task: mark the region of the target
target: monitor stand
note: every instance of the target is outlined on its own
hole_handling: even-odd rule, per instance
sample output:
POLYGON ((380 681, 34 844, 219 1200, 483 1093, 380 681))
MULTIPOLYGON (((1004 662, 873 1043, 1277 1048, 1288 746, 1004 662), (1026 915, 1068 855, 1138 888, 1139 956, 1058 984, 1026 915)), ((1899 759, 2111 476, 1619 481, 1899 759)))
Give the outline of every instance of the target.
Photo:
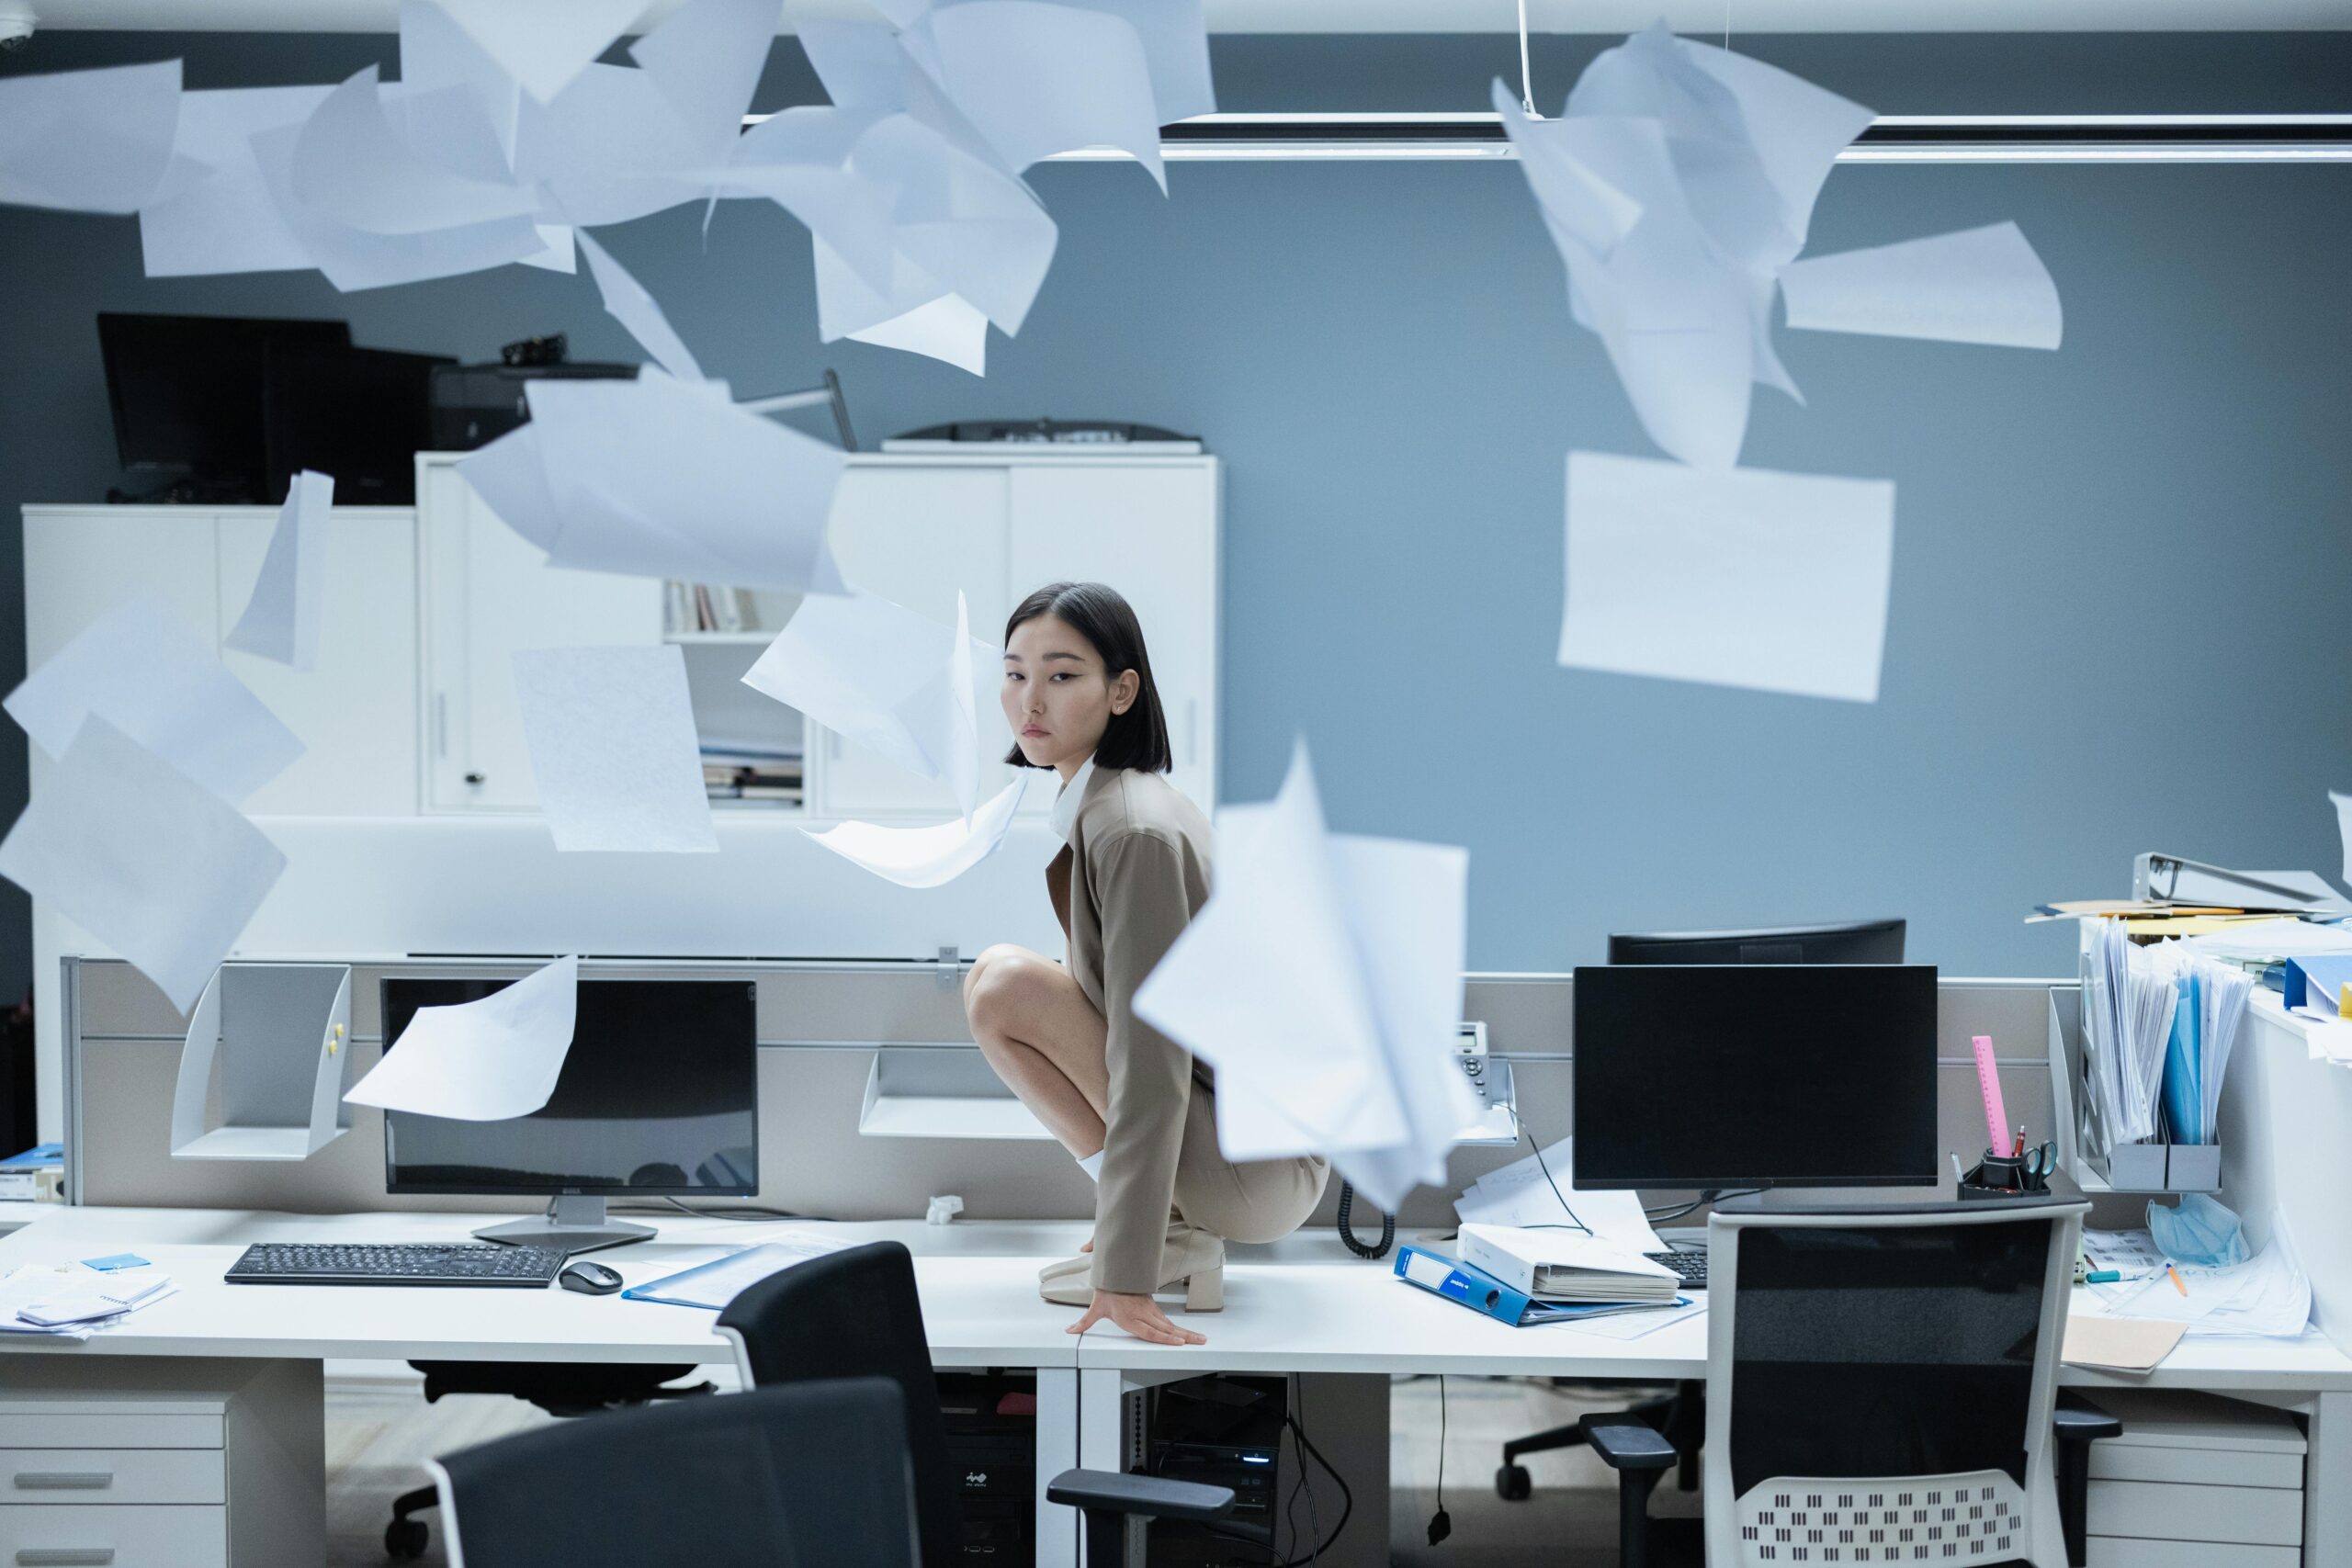
POLYGON ((560 1195, 554 1200, 548 1213, 482 1228, 472 1233, 479 1239, 506 1245, 556 1247, 576 1255, 650 1238, 657 1234, 653 1226, 609 1219, 604 1197, 593 1195, 560 1195))

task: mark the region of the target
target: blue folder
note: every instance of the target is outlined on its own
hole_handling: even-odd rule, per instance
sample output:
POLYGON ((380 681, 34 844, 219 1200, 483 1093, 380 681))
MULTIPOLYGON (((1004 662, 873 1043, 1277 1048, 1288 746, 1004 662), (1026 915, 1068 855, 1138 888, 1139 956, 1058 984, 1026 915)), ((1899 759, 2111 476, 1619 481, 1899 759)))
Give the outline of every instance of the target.
POLYGON ((1568 1303, 1537 1300, 1466 1264, 1408 1244, 1399 1249, 1393 1268, 1396 1277, 1516 1327, 1578 1321, 1619 1314, 1688 1305, 1688 1297, 1679 1297, 1670 1303, 1568 1303))

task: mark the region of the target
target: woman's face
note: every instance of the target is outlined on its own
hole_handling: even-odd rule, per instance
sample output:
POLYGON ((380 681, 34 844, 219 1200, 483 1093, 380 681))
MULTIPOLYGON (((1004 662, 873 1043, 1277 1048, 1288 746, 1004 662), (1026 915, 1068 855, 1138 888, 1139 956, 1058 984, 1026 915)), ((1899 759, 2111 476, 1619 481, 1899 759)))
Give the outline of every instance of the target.
POLYGON ((1094 752, 1114 716, 1125 713, 1137 696, 1141 679, 1133 670, 1112 676, 1091 641, 1067 623, 1048 614, 1026 621, 1014 630, 1004 653, 1003 711, 1023 757, 1034 765, 1056 768, 1067 776, 1094 752))

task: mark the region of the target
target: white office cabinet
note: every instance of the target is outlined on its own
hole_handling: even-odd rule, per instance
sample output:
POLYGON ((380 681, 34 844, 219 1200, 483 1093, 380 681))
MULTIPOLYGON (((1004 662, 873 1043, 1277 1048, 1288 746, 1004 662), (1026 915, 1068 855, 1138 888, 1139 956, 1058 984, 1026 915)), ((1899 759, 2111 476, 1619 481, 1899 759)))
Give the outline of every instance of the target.
POLYGON ((662 640, 662 584, 654 580, 551 568, 539 550, 501 522, 456 470, 457 454, 427 454, 418 457, 419 575, 424 649, 424 789, 427 810, 532 809, 537 802, 512 675, 511 654, 520 649, 602 645, 651 645, 662 640))
POLYGON ((27 670, 36 669, 97 616, 139 586, 153 588, 183 615, 200 637, 215 643, 222 629, 217 581, 217 513, 209 509, 170 506, 27 506, 23 512, 27 670))
MULTIPOLYGON (((844 473, 831 517, 829 537, 844 579, 854 587, 880 595, 948 626, 955 624, 958 591, 965 594, 971 634, 990 644, 998 640, 1010 608, 1007 574, 1009 473, 1003 466, 916 465, 883 460, 852 465, 844 473)), ((954 812, 954 795, 943 783, 919 777, 818 726, 809 735, 818 814, 847 818, 954 812)), ((984 754, 1001 758, 1012 746, 1000 709, 992 705, 978 711, 984 754)), ((1013 770, 993 762, 981 773, 982 798, 1003 787, 1013 770)))
POLYGON ((2092 1397, 2123 1422, 2122 1434, 2090 1446, 2086 1516, 2089 1568, 2294 1568, 2301 1560, 2307 1440, 2291 1417, 2280 1411, 2195 1392, 2101 1389, 2092 1397))
POLYGON ((1210 458, 1152 463, 1026 464, 1012 469, 1010 576, 1016 597, 1056 580, 1091 580, 1107 583, 1129 600, 1140 621, 1169 727, 1174 761, 1170 781, 1206 812, 1216 801, 1218 562, 1216 471, 1210 458))
POLYGON ((324 1524, 323 1438, 317 1416, 321 1374, 318 1361, 120 1360, 73 1366, 63 1358, 17 1356, 0 1393, 0 1562, 25 1564, 107 1564, 111 1568, 277 1568, 312 1563, 324 1524))
MULTIPOLYGON (((243 803, 252 815, 410 816, 418 810, 418 702, 414 517, 404 508, 336 509, 328 519, 324 617, 315 670, 306 672, 238 650, 223 650, 223 661, 305 742, 305 754, 243 803)), ((277 520, 275 509, 242 508, 218 514, 218 598, 224 632, 243 615, 277 520)))

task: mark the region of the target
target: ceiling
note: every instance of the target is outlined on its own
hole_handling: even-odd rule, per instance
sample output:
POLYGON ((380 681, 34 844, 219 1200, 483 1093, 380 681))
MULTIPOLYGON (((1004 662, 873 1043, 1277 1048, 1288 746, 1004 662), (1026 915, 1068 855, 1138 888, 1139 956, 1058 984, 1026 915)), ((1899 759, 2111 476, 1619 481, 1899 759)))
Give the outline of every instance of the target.
MULTIPOLYGON (((1663 16, 1675 29, 1702 35, 1722 32, 1830 32, 2249 31, 2352 29, 2352 0, 1527 0, 1531 28, 1543 32, 1615 34, 1636 30, 1663 16)), ((396 30, 397 0, 0 0, 0 17, 29 11, 41 27, 71 28, 386 33, 396 30)), ((1517 27, 1516 0, 1204 0, 1211 31, 1225 33, 1322 33, 1509 32, 1517 27)), ((795 0, 795 7, 833 15, 864 12, 862 0, 795 0)), ((655 20, 674 9, 681 0, 649 0, 647 16, 655 20)))

